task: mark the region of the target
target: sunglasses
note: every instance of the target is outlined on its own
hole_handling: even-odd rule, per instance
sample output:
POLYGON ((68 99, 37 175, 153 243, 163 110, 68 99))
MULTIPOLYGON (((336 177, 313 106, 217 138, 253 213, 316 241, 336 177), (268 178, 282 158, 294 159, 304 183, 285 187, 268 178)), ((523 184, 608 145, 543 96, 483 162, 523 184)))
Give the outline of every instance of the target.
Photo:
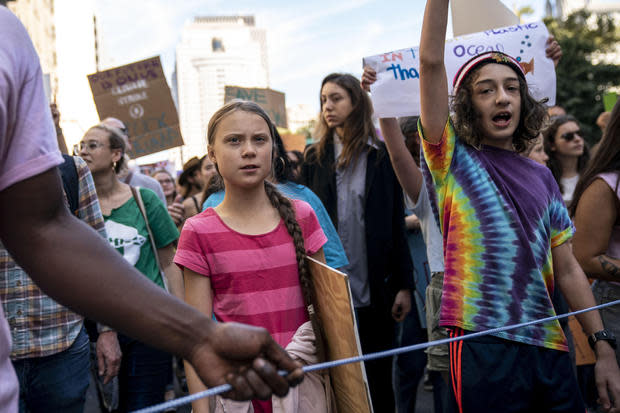
POLYGON ((568 142, 572 141, 577 136, 581 138, 583 136, 581 130, 577 130, 579 131, 569 132, 565 133, 560 136, 563 139, 568 142))

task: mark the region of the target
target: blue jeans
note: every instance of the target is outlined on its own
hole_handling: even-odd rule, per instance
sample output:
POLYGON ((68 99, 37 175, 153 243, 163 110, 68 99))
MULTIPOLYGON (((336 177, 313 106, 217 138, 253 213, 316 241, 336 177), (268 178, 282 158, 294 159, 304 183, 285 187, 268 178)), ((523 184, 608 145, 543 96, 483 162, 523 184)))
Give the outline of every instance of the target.
POLYGON ((84 408, 85 396, 89 383, 89 374, 90 358, 89 339, 83 327, 72 345, 67 349, 51 356, 30 358, 14 361, 13 365, 17 374, 20 388, 19 401, 19 413, 54 412, 82 413, 84 408))
POLYGON ((172 355, 156 349, 123 335, 119 334, 118 338, 122 353, 122 360, 119 375, 119 411, 123 412, 135 410, 164 402, 164 393, 170 377, 172 365, 172 355))

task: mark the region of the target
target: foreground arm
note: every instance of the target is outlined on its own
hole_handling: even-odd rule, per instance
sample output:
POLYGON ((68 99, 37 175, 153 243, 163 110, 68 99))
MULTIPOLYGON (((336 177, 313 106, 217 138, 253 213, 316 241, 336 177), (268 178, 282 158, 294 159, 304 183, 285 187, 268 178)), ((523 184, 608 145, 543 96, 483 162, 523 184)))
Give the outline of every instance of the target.
POLYGON ((617 218, 617 199, 611 188, 601 179, 596 179, 584 192, 580 199, 575 215, 575 225, 577 229, 573 241, 574 253, 576 258, 586 274, 590 277, 611 281, 620 281, 620 260, 610 257, 605 254, 607 250, 613 227, 617 218))
POLYGON ((441 139, 449 114, 448 88, 446 70, 444 62, 444 53, 447 21, 448 17, 448 0, 427 0, 423 22, 419 53, 420 53, 420 86, 421 122, 424 129, 424 136, 430 143, 438 143, 441 139))
MULTIPOLYGON (((570 243, 566 242, 561 245, 552 249, 553 269, 560 289, 572 310, 578 310, 593 307, 596 303, 590 289, 590 286, 584 274, 572 253, 570 243)), ((600 403, 606 411, 620 412, 620 375, 613 348, 605 341, 597 341, 595 349, 597 361, 595 367, 596 382, 600 403)), ((588 336, 604 328, 598 311, 590 311, 576 316, 588 336)))
POLYGON ((271 389, 278 394, 286 393, 289 383, 275 372, 279 368, 294 372, 288 379, 294 383, 303 375, 300 369, 273 340, 264 329, 236 325, 222 324, 216 325, 207 317, 168 294, 134 269, 94 231, 69 213, 63 202, 61 183, 55 168, 15 184, 0 192, 0 234, 5 245, 15 259, 45 292, 56 300, 80 313, 97 320, 135 338, 185 358, 193 364, 205 383, 213 387, 230 381, 235 390, 228 396, 247 399, 271 389), (249 372, 260 377, 259 389, 253 388, 248 381, 249 372))

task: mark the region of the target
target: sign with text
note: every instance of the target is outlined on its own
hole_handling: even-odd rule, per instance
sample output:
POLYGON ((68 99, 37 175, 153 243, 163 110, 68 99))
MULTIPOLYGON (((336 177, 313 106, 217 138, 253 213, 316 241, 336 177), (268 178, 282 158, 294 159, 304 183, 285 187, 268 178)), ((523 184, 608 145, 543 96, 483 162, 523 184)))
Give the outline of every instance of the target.
MULTIPOLYGON (((549 34, 543 22, 530 23, 489 30, 457 38, 446 42, 445 49, 445 63, 448 80, 449 91, 452 95, 452 81, 458 69, 471 58, 486 51, 501 51, 516 58, 524 69, 530 91, 536 99, 549 98, 549 105, 555 104, 556 86, 555 68, 552 60, 545 56, 545 45, 549 34)), ((363 65, 372 67, 377 73, 377 81, 370 87, 375 114, 379 117, 392 117, 415 116, 420 115, 419 77, 419 47, 414 47, 363 58, 363 65)))
POLYGON ((132 149, 129 153, 134 158, 142 156, 183 145, 178 116, 170 91, 165 78, 159 56, 89 75, 87 75, 100 120, 109 117, 117 118, 123 121, 127 127, 132 149))
POLYGON ((285 102, 285 94, 271 89, 253 88, 247 88, 235 86, 225 86, 225 99, 224 103, 228 103, 232 100, 237 99, 252 101, 258 104, 262 109, 266 111, 274 124, 278 127, 287 128, 287 122, 285 102))

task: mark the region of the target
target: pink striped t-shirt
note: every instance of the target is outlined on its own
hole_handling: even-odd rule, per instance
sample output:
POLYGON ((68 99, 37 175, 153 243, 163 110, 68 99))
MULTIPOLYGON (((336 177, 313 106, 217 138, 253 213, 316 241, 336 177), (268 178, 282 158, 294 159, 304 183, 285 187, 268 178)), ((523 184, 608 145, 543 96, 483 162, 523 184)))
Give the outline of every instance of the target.
MULTIPOLYGON (((200 274, 210 277, 213 291, 213 313, 219 322, 238 322, 266 328, 278 344, 284 347, 289 343, 298 327, 308 320, 300 285, 294 245, 282 219, 274 230, 260 235, 246 235, 233 230, 222 221, 213 208, 209 208, 201 213, 187 220, 182 230, 174 262, 181 267, 186 267, 200 274)), ((317 252, 327 240, 310 205, 301 200, 292 200, 297 220, 302 230, 307 254, 311 255, 317 252)))

